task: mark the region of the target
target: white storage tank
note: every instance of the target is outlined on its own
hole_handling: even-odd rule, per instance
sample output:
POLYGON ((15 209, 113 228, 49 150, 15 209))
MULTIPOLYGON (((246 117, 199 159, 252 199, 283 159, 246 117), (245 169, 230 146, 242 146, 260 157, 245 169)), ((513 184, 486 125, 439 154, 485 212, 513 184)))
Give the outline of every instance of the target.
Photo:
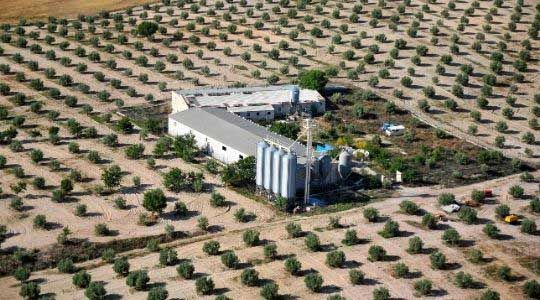
POLYGON ((282 168, 281 173, 282 171, 281 182, 281 196, 288 199, 294 198, 296 194, 296 176, 297 158, 295 154, 288 153, 282 157, 282 168))
POLYGON ((256 184, 257 188, 262 188, 264 183, 264 163, 265 159, 264 158, 265 150, 268 146, 268 145, 265 141, 261 141, 257 144, 256 161, 256 184))
POLYGON ((343 178, 347 177, 350 173, 352 166, 352 156, 348 151, 344 150, 340 153, 339 158, 339 166, 338 170, 341 177, 343 178))
POLYGON ((265 149, 264 154, 263 178, 263 187, 269 192, 272 188, 272 182, 273 176, 272 172, 273 166, 273 154, 276 150, 274 146, 270 146, 265 149))
POLYGON ((282 149, 278 149, 280 150, 274 152, 273 155, 273 164, 272 168, 273 168, 272 172, 273 176, 272 181, 272 192, 277 195, 281 194, 280 193, 281 187, 281 181, 282 177, 281 170, 282 163, 281 162, 283 157, 285 153, 282 149))

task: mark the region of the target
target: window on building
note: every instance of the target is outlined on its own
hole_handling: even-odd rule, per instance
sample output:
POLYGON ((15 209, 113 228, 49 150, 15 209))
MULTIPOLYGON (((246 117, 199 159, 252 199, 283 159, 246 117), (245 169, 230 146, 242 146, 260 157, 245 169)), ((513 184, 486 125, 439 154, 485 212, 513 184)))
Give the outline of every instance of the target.
POLYGON ((243 155, 239 155, 239 159, 243 159, 244 158, 243 155))
POLYGON ((258 116, 261 114, 258 112, 255 114, 258 116))
POLYGON ((225 151, 227 151, 227 147, 226 146, 222 146, 222 150, 225 151))
POLYGON ((252 115, 248 112, 247 115, 249 117, 252 115))
POLYGON ((272 112, 267 112, 267 115, 270 115, 271 113, 272 112))

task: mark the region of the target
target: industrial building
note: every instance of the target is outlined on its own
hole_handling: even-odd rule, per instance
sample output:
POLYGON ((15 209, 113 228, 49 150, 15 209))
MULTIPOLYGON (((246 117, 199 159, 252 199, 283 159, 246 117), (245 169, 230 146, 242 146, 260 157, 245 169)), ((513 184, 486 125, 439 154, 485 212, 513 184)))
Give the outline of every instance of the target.
POLYGON ((193 134, 199 148, 204 152, 218 160, 228 164, 233 163, 248 156, 256 156, 256 151, 257 143, 262 140, 267 140, 280 147, 286 148, 300 156, 304 156, 306 152, 306 148, 301 144, 270 131, 265 127, 259 125, 247 119, 243 118, 224 109, 216 108, 193 108, 186 110, 174 113, 169 116, 168 127, 169 134, 175 136, 193 134))
POLYGON ((172 113, 183 111, 192 108, 223 108, 242 117, 255 121, 267 121, 272 120, 276 117, 283 117, 296 112, 308 112, 320 114, 325 112, 325 99, 316 90, 301 89, 295 85, 287 85, 283 86, 248 87, 244 88, 207 88, 173 91, 172 94, 172 113))
POLYGON ((277 87, 229 89, 205 89, 189 91, 173 92, 173 108, 168 120, 168 131, 171 136, 193 135, 198 147, 206 154, 224 163, 229 164, 250 156, 256 157, 256 189, 272 198, 279 196, 290 199, 295 197, 298 191, 312 187, 322 188, 335 183, 349 175, 352 155, 345 151, 339 156, 339 161, 334 161, 326 153, 319 154, 307 149, 303 144, 272 132, 265 127, 257 124, 252 120, 261 120, 262 117, 254 117, 250 114, 264 114, 270 120, 276 115, 300 112, 307 107, 324 112, 324 99, 315 91, 301 90, 295 86, 277 87), (313 101, 305 99, 312 97, 313 101))

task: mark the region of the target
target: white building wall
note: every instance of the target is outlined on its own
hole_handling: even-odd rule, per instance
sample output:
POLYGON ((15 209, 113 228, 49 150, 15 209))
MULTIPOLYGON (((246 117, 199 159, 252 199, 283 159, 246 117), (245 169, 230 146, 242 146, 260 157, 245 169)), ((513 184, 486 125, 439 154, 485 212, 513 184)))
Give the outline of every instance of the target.
POLYGON ((194 137, 198 147, 204 152, 214 158, 224 163, 228 164, 236 162, 242 158, 246 158, 248 154, 243 153, 227 145, 213 139, 199 132, 195 131, 181 123, 169 118, 168 123, 168 131, 171 136, 177 136, 190 134, 194 135, 194 137))
POLYGON ((174 113, 182 111, 187 110, 189 107, 183 96, 178 94, 177 93, 173 91, 172 94, 172 102, 171 100, 172 113, 174 113))

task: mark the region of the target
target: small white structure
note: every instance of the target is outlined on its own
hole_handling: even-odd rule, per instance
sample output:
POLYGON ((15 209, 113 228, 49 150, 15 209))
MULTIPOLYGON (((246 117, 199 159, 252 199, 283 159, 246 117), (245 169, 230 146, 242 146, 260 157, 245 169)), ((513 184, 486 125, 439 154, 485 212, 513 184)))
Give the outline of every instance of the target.
POLYGON ((403 125, 392 125, 394 126, 389 126, 384 129, 384 133, 388 136, 395 136, 404 134, 405 128, 403 125))
POLYGON ((315 112, 319 114, 325 112, 325 99, 316 90, 301 89, 295 85, 286 85, 282 86, 272 86, 237 88, 207 88, 173 91, 172 94, 172 113, 174 113, 197 107, 200 108, 208 107, 215 108, 222 108, 248 119, 256 121, 265 120, 271 120, 275 117, 285 116, 298 111, 304 111, 315 112))

